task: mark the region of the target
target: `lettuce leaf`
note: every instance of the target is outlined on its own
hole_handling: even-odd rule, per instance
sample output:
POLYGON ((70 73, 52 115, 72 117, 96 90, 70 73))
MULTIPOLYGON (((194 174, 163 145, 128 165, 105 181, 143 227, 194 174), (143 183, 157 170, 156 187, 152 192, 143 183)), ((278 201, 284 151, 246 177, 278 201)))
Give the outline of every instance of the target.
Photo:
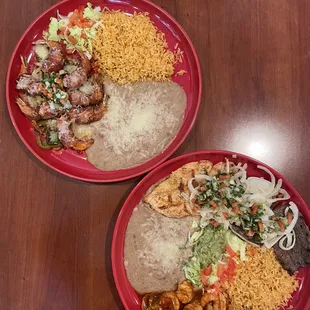
POLYGON ((50 20, 49 28, 47 34, 47 39, 50 40, 55 41, 59 41, 60 39, 59 34, 58 36, 58 31, 59 27, 58 22, 56 18, 52 17, 50 20))
POLYGON ((95 21, 99 20, 100 16, 101 10, 99 6, 94 8, 92 8, 92 4, 91 3, 87 3, 87 7, 84 9, 83 13, 83 17, 95 21))

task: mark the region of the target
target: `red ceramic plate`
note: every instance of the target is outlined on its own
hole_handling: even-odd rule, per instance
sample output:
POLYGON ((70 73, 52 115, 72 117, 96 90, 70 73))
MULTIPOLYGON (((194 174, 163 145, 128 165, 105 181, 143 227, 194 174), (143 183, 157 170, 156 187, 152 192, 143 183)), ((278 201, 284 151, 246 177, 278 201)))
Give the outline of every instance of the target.
MULTIPOLYGON (((131 193, 125 202, 119 215, 114 231, 112 246, 112 261, 113 273, 117 289, 124 305, 127 310, 137 310, 141 309, 140 298, 131 286, 127 278, 123 260, 124 256, 124 243, 126 228, 133 210, 142 198, 145 193, 152 185, 168 175, 173 171, 190 162, 202 160, 209 160, 213 162, 217 162, 222 161, 226 158, 236 163, 240 162, 249 164, 247 171, 249 176, 263 177, 268 178, 267 174, 261 170, 256 168, 258 164, 266 167, 275 175, 276 179, 282 178, 283 182, 283 187, 290 194, 292 202, 294 201, 303 215, 308 226, 310 226, 310 212, 306 204, 298 193, 293 187, 284 177, 274 170, 266 165, 256 160, 244 155, 225 151, 200 151, 198 152, 186 154, 170 160, 162 164, 147 175, 136 187, 131 193), (235 154, 238 158, 231 158, 235 154)), ((294 310, 303 310, 310 309, 310 298, 309 294, 310 284, 310 267, 301 269, 298 273, 298 277, 300 280, 300 285, 298 291, 294 294, 289 306, 293 306, 294 310)))
POLYGON ((173 80, 183 86, 187 96, 187 106, 182 126, 174 140, 171 143, 162 153, 149 161, 139 166, 133 168, 115 171, 104 172, 97 169, 87 162, 85 154, 77 154, 76 152, 68 150, 61 153, 48 150, 48 151, 40 149, 36 144, 32 127, 29 120, 21 113, 15 102, 15 98, 19 95, 16 89, 16 79, 20 69, 20 55, 33 56, 31 52, 32 42, 41 37, 42 31, 48 27, 50 17, 55 17, 58 10, 61 14, 67 14, 75 9, 80 5, 84 5, 90 0, 65 0, 53 6, 36 19, 25 32, 16 46, 9 64, 6 83, 6 94, 9 113, 13 124, 19 136, 30 151, 41 161, 53 169, 68 176, 85 181, 96 182, 115 182, 131 178, 142 174, 154 168, 174 153, 184 140, 190 131, 195 120, 199 106, 201 97, 201 73, 198 58, 194 48, 189 38, 179 24, 165 11, 148 0, 96 0, 90 1, 94 5, 106 6, 111 9, 124 11, 131 14, 135 12, 148 12, 151 19, 160 30, 165 33, 169 47, 172 51, 176 43, 184 53, 183 62, 177 65, 176 72, 182 69, 186 70, 186 75, 174 77, 173 80))

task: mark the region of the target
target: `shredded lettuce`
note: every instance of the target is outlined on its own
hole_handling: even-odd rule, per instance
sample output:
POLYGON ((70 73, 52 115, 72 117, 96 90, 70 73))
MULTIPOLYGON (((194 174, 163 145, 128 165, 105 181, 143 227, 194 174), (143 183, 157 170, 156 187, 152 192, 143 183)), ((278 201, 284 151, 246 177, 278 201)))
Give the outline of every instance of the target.
POLYGON ((101 8, 98 6, 94 8, 92 8, 92 4, 91 3, 87 3, 87 7, 84 9, 83 13, 83 17, 95 21, 99 20, 100 16, 101 8))
POLYGON ((81 35, 82 31, 82 28, 75 26, 71 28, 70 29, 70 35, 76 38, 77 39, 79 39, 81 35))
POLYGON ((58 36, 58 31, 59 27, 58 20, 56 18, 52 17, 50 20, 49 28, 47 32, 47 39, 50 40, 55 41, 59 41, 60 39, 59 34, 58 36))
POLYGON ((183 269, 185 273, 185 277, 189 280, 196 286, 202 288, 202 283, 200 278, 201 268, 200 262, 194 256, 189 263, 183 267, 183 269))
POLYGON ((81 28, 76 25, 72 27, 68 27, 70 16, 74 13, 70 12, 66 17, 61 15, 57 11, 57 18, 52 17, 50 20, 49 27, 46 31, 43 32, 43 38, 46 40, 59 41, 63 40, 66 45, 68 49, 77 49, 85 53, 89 59, 92 57, 92 44, 91 40, 95 38, 98 26, 101 24, 100 18, 101 16, 101 8, 98 6, 93 8, 91 3, 88 3, 86 8, 83 11, 83 15, 87 20, 92 21, 93 25, 89 28, 81 28), (76 44, 72 44, 70 40, 69 41, 69 36, 74 37, 76 41, 76 44), (62 30, 65 29, 65 33, 58 34, 60 29, 62 30))
POLYGON ((208 278, 208 283, 211 285, 217 282, 220 279, 217 276, 218 264, 212 264, 212 272, 208 278))
POLYGON ((234 252, 240 252, 240 257, 241 261, 245 261, 247 260, 246 255, 246 242, 245 242, 231 232, 229 230, 226 235, 227 244, 231 247, 234 252))

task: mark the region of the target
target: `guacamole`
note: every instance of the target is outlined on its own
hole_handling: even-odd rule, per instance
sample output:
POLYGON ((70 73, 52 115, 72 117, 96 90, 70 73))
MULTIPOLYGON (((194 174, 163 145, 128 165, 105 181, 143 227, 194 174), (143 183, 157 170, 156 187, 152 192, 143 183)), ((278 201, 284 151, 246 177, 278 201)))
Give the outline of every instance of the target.
POLYGON ((188 279, 195 285, 202 288, 202 284, 200 275, 202 269, 209 265, 217 263, 221 256, 225 251, 225 247, 227 243, 226 235, 228 231, 222 228, 218 229, 210 228, 212 227, 208 226, 203 228, 203 232, 201 236, 198 240, 193 249, 193 255, 191 259, 185 264, 184 269, 187 280, 188 279))

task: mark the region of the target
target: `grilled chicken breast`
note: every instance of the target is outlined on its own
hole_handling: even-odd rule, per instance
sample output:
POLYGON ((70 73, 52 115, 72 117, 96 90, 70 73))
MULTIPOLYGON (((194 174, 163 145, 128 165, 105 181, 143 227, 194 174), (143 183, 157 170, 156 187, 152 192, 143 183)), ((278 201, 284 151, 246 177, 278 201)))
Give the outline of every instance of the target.
POLYGON ((211 162, 207 161, 199 161, 197 162, 193 162, 186 164, 180 168, 171 173, 169 177, 155 186, 148 194, 146 194, 143 200, 147 203, 156 211, 168 217, 174 217, 179 218, 187 216, 192 215, 191 208, 189 202, 184 199, 181 195, 182 192, 189 196, 190 194, 188 187, 188 182, 193 176, 202 172, 203 171, 208 174, 211 170, 213 166, 211 162))

